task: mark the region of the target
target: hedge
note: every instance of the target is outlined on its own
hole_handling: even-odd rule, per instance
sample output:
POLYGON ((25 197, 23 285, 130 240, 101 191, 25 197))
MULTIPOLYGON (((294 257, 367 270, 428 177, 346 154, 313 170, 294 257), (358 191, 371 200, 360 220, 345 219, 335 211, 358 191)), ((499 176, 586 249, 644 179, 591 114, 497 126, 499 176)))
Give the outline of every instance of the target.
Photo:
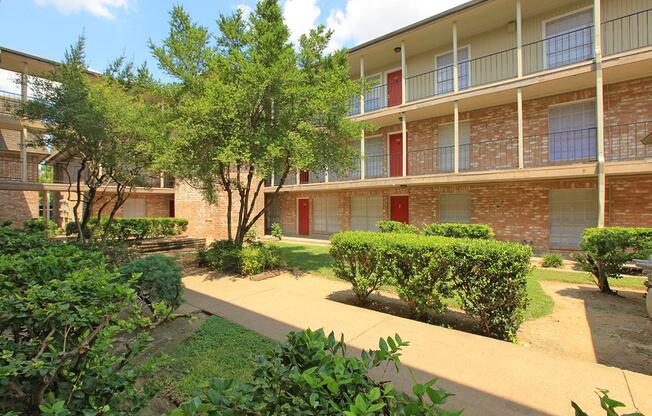
POLYGON ((390 220, 381 220, 377 222, 377 226, 380 232, 387 233, 398 233, 419 234, 419 229, 415 225, 402 223, 402 222, 390 220))
POLYGON ((624 271, 624 265, 637 258, 646 258, 652 251, 652 228, 604 227, 606 228, 589 228, 584 230, 580 245, 581 253, 574 256, 574 258, 584 270, 593 274, 601 291, 605 293, 613 293, 609 286, 608 278, 621 278, 624 271))
POLYGON ((494 237, 494 231, 489 225, 483 224, 448 223, 443 223, 439 224, 432 224, 424 226, 423 230, 423 234, 429 236, 441 236, 459 238, 490 239, 494 237))
MULTIPOLYGON (((110 239, 123 240, 152 238, 173 236, 182 234, 187 228, 188 224, 188 220, 181 218, 151 218, 114 218, 107 236, 110 239)), ((102 218, 101 223, 97 230, 96 237, 103 237, 108 222, 108 218, 102 218)), ((66 225, 66 235, 77 235, 77 225, 74 221, 66 225)), ((94 218, 89 221, 88 227, 91 228, 97 223, 97 219, 94 218)))
POLYGON ((484 334, 501 339, 513 339, 523 317, 527 304, 526 284, 531 268, 529 261, 533 250, 527 245, 479 239, 461 239, 392 233, 342 232, 331 237, 331 254, 334 259, 334 271, 336 276, 350 282, 360 302, 364 302, 369 294, 384 285, 395 285, 401 298, 411 305, 417 315, 424 316, 430 309, 440 313, 445 309, 443 300, 455 297, 464 311, 478 320, 480 329, 484 334))

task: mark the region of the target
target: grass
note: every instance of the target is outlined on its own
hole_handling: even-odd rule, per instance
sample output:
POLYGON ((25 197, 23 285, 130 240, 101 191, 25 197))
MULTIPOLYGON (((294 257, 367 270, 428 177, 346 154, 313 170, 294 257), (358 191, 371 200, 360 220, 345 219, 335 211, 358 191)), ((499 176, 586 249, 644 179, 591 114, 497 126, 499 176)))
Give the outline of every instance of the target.
MULTIPOLYGON (((526 320, 536 319, 552 313, 554 304, 552 298, 545 293, 538 281, 554 281, 579 284, 593 284, 593 279, 589 273, 584 273, 551 269, 536 268, 528 280, 527 289, 530 302, 525 315, 526 320)), ((324 245, 312 245, 275 242, 287 260, 289 267, 298 269, 306 273, 311 273, 330 278, 337 279, 331 270, 332 259, 329 254, 329 247, 324 245)), ((644 280, 636 277, 624 277, 620 279, 610 279, 610 285, 615 288, 635 288, 642 289, 644 280)), ((391 291, 391 288, 386 288, 391 291)))
POLYGON ((216 316, 212 316, 207 319, 200 328, 187 340, 170 353, 157 356, 151 359, 149 364, 155 367, 156 373, 151 379, 153 390, 158 391, 165 397, 173 402, 181 402, 191 398, 196 390, 207 386, 213 378, 233 379, 239 381, 251 381, 254 369, 255 357, 271 350, 276 346, 276 342, 259 334, 216 316))

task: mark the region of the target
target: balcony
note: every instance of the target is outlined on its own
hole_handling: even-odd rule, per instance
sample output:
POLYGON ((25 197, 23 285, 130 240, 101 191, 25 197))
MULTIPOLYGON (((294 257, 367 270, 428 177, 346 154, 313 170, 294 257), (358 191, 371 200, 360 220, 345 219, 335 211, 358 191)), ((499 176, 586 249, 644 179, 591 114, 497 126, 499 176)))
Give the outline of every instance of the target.
POLYGON ((18 109, 22 100, 21 95, 16 93, 0 90, 0 114, 6 114, 13 115, 18 109))
MULTIPOLYGON (((555 69, 592 61, 594 57, 594 27, 589 25, 521 45, 523 76, 532 75, 555 69)), ((517 79, 519 71, 518 64, 518 48, 514 47, 458 61, 458 84, 459 92, 491 84, 517 79)), ((602 22, 601 27, 603 56, 607 57, 642 48, 652 46, 652 8, 602 22)), ((415 75, 405 76, 406 103, 413 103, 421 100, 454 93, 454 65, 449 63, 415 75)), ((392 99, 392 86, 384 85, 375 85, 364 97, 364 111, 361 112, 360 97, 354 97, 352 101, 350 115, 354 116, 400 105, 392 99)), ((400 63, 396 62, 387 66, 394 67, 400 63)), ((412 63, 408 58, 407 67, 412 63)), ((462 55, 468 57, 468 51, 462 55)))

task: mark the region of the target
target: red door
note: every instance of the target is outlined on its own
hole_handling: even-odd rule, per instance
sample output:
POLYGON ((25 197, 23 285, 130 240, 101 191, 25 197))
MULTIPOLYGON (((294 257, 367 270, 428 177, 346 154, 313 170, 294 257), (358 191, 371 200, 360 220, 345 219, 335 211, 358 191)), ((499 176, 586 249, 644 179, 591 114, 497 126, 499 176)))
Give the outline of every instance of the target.
POLYGON ((169 217, 174 218, 175 216, 175 202, 173 199, 169 201, 169 217))
POLYGON ((305 198, 303 199, 298 199, 299 211, 298 213, 299 229, 298 228, 299 235, 310 235, 310 204, 309 199, 305 198))
POLYGON ((390 169, 390 176, 392 177, 403 176, 403 154, 402 137, 402 133, 397 133, 389 136, 390 169))
POLYGON ((391 202, 390 216, 391 220, 401 222, 406 224, 409 223, 409 200, 408 196, 391 196, 390 200, 391 202))
POLYGON ((300 171, 300 175, 299 180, 300 178, 300 184, 305 184, 309 183, 310 177, 309 172, 307 171, 300 171))
POLYGON ((387 74, 388 101, 388 107, 398 106, 402 104, 402 69, 394 72, 387 74))

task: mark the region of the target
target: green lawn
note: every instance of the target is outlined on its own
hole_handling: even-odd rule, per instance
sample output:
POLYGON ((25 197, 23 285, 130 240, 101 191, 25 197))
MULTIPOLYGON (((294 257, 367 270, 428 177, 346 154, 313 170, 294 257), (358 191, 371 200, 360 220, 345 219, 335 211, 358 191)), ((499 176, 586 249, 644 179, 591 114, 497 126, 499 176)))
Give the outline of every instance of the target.
MULTIPOLYGON (((553 300, 543 290, 539 282, 543 280, 582 284, 592 284, 593 280, 589 274, 575 272, 536 268, 528 282, 527 288, 530 301, 526 314, 526 320, 535 319, 550 314, 554 305, 553 300)), ((336 278, 331 269, 332 259, 329 254, 329 246, 275 242, 274 244, 280 247, 282 253, 286 258, 290 268, 297 268, 303 272, 316 274, 330 278, 336 278)), ((610 283, 613 287, 628 288, 643 288, 643 279, 632 277, 625 277, 621 279, 611 279, 610 283)))
POLYGON ((251 381, 254 368, 254 361, 257 356, 275 348, 276 342, 259 334, 216 316, 208 318, 200 328, 191 337, 170 353, 157 356, 151 359, 150 364, 154 366, 156 372, 151 380, 154 391, 160 391, 163 396, 173 401, 182 401, 192 398, 194 390, 207 386, 212 379, 216 377, 241 381, 251 381))

